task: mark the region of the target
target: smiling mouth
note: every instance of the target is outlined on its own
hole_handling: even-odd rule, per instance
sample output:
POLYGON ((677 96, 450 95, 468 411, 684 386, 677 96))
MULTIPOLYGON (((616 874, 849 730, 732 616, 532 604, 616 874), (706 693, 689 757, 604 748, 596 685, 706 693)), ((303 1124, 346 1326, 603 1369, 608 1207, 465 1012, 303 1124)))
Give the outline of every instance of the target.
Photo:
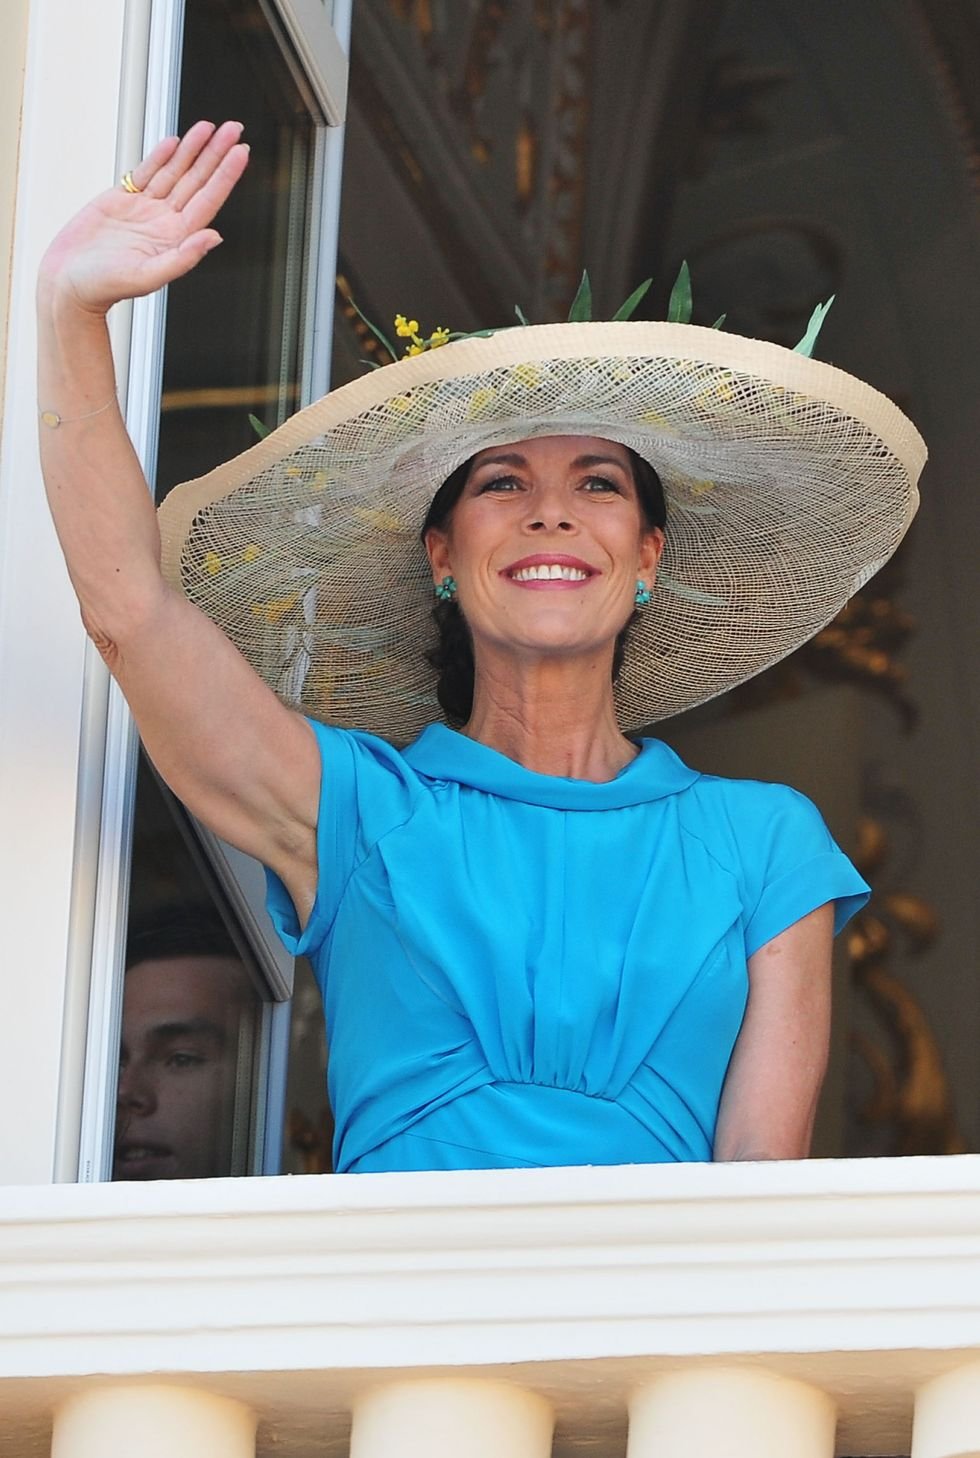
POLYGON ((511 580, 517 582, 546 581, 565 581, 574 582, 587 580, 591 574, 583 569, 555 564, 540 564, 521 568, 508 574, 511 580))
POLYGON ((114 1169, 116 1178, 129 1174, 137 1176, 162 1172, 170 1168, 174 1160, 173 1152, 169 1147, 150 1143, 134 1142, 119 1144, 114 1153, 114 1169))
POLYGON ((507 580, 519 585, 560 584, 577 586, 600 574, 596 568, 578 558, 562 554, 543 554, 526 557, 513 563, 501 573, 507 580))

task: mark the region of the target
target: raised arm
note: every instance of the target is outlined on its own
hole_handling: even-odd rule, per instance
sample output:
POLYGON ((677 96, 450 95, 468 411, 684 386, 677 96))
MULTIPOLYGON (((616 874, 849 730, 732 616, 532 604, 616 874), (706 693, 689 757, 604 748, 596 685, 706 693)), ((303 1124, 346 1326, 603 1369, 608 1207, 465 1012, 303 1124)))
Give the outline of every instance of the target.
POLYGON ((114 302, 149 294, 188 273, 222 240, 210 223, 246 168, 248 155, 239 124, 198 122, 185 136, 162 141, 131 174, 137 193, 117 187, 95 199, 63 229, 44 256, 38 286, 38 375, 41 461, 49 502, 85 626, 127 698, 150 756, 173 791, 216 833, 279 872, 304 918, 312 904, 315 885, 315 824, 320 765, 313 736, 301 717, 284 707, 217 628, 161 578, 159 540, 151 495, 118 409, 106 317, 114 302))

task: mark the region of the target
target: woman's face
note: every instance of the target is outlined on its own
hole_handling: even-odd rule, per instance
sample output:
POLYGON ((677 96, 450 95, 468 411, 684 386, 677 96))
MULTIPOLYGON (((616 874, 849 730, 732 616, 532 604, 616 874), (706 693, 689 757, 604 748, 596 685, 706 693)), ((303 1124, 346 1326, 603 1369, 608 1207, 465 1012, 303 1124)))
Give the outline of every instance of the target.
POLYGON ((458 582, 458 601, 472 633, 478 661, 481 645, 533 653, 558 654, 592 653, 608 645, 610 651, 632 611, 637 578, 652 584, 664 541, 663 532, 646 525, 626 448, 595 437, 553 436, 488 448, 475 456, 465 486, 447 525, 429 531, 426 542, 435 583, 449 574, 458 582))

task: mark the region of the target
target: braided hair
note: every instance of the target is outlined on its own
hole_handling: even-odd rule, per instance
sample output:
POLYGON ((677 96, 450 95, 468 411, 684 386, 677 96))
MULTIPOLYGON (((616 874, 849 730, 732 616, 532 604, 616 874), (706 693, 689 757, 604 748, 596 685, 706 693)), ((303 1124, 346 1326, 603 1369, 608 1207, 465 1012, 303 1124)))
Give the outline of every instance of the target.
MULTIPOLYGON (((451 601, 438 601, 432 610, 437 632, 437 642, 427 655, 427 660, 437 672, 437 697, 447 721, 452 727, 460 727, 469 720, 472 710, 475 673, 471 634, 457 601, 454 597, 451 601)), ((667 520, 666 503, 661 481, 653 467, 633 450, 626 447, 642 514, 648 528, 665 529, 667 520)), ((430 529, 445 528, 466 484, 473 462, 472 456, 453 471, 436 493, 431 503, 420 533, 423 544, 430 529)), ((623 662, 631 628, 638 615, 635 609, 617 636, 612 663, 612 682, 616 682, 623 662)))

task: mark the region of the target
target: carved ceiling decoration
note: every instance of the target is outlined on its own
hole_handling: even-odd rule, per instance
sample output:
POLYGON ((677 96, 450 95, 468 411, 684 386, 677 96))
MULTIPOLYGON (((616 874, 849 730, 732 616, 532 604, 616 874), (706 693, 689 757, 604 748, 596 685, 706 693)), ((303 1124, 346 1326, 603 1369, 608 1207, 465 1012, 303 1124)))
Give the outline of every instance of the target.
MULTIPOLYGON (((893 1155, 966 1153, 968 1147, 957 1125, 950 1084, 939 1044, 921 1004, 895 972, 893 965, 899 947, 916 956, 931 947, 941 932, 934 909, 923 898, 898 887, 890 889, 890 863, 894 858, 891 831, 916 815, 909 798, 890 793, 881 807, 882 818, 863 820, 856 859, 862 874, 877 888, 872 902, 851 924, 847 937, 855 988, 874 1013, 878 1031, 874 1037, 857 1028, 850 1033, 852 1050, 870 1077, 871 1090, 859 1098, 849 1154, 883 1153, 893 1155), (869 1147, 859 1132, 862 1126, 870 1129, 874 1143, 869 1147)), ((867 1084, 867 1076, 854 1081, 867 1084)))
POLYGON ((509 251, 511 283, 523 286, 523 298, 507 298, 502 323, 517 302, 539 319, 563 316, 580 276, 589 128, 591 33, 598 0, 490 0, 449 5, 428 0, 389 0, 365 10, 362 26, 376 60, 370 82, 359 67, 357 45, 354 49, 353 106, 365 100, 368 125, 395 142, 393 153, 423 211, 443 221, 450 212, 473 223, 472 254, 480 253, 480 235, 490 229, 502 235, 489 257, 476 261, 478 273, 487 273, 490 291, 499 243, 509 251))
POLYGON ((768 133, 773 127, 772 117, 765 104, 770 93, 792 82, 792 72, 786 68, 753 64, 742 55, 727 52, 714 58, 709 66, 702 98, 699 121, 691 151, 689 170, 692 175, 701 177, 710 169, 713 152, 722 140, 735 134, 768 133))
POLYGON ((935 79, 960 144, 964 164, 975 191, 980 189, 980 88, 976 85, 977 68, 980 63, 980 9, 974 0, 969 3, 950 4, 947 0, 919 0, 912 7, 921 34, 923 49, 934 71, 935 79))
POLYGON ((660 271, 654 240, 637 255, 637 238, 654 239, 666 196, 687 157, 687 116, 698 103, 701 59, 672 66, 673 56, 710 32, 722 0, 651 0, 641 6, 614 0, 365 0, 355 10, 348 134, 348 183, 352 158, 374 208, 345 197, 340 266, 365 314, 382 320, 399 310, 464 329, 512 322, 516 303, 537 323, 564 317, 586 265, 595 279, 598 310, 614 309, 644 274, 660 271), (390 237, 386 259, 371 223, 390 237), (410 279, 411 300, 399 288, 396 276, 410 279), (667 111, 679 126, 663 126, 667 111))

